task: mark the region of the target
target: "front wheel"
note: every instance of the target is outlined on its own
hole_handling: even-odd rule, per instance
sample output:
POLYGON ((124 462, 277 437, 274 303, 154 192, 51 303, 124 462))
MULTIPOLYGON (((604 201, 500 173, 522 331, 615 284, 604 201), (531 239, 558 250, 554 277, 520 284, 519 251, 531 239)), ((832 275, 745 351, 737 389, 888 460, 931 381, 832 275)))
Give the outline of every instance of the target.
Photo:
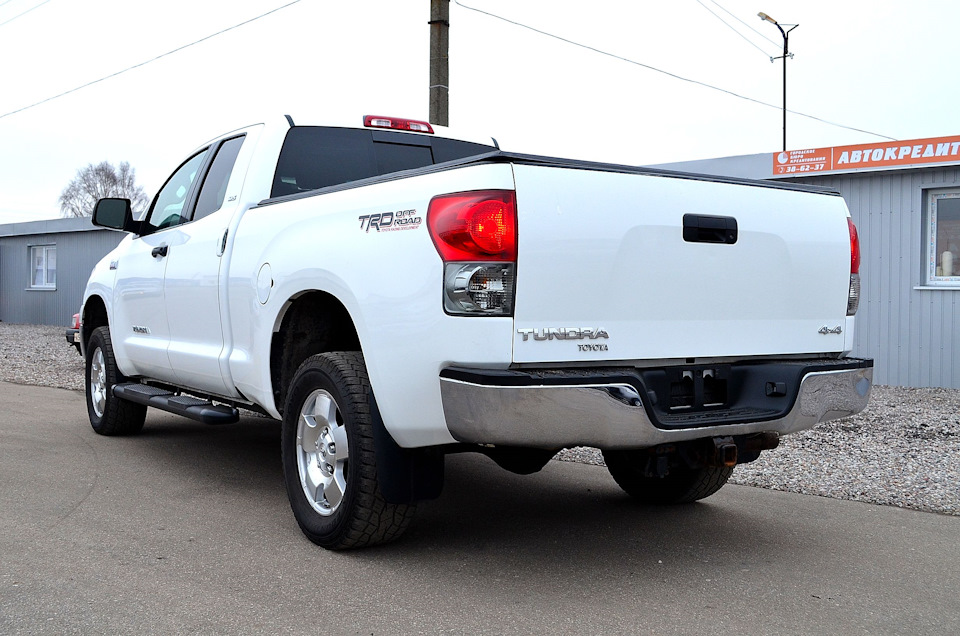
POLYGON ((89 419, 92 427, 96 433, 109 436, 137 434, 144 425, 147 407, 114 397, 112 392, 113 386, 126 380, 117 367, 108 327, 102 326, 93 331, 87 346, 85 365, 85 392, 89 419))
POLYGON ((373 404, 370 387, 362 355, 357 352, 336 352, 313 355, 302 364, 293 378, 284 410, 281 445, 284 477, 289 500, 296 519, 305 535, 316 544, 333 550, 368 546, 388 542, 399 537, 412 520, 415 505, 390 504, 385 501, 380 491, 375 456, 371 410, 373 404))
POLYGON ((734 470, 734 466, 701 466, 694 468, 681 465, 673 465, 665 476, 656 476, 647 474, 647 460, 649 456, 645 451, 620 451, 603 451, 604 460, 610 473, 619 486, 633 498, 643 503, 664 504, 677 504, 693 502, 707 497, 717 492, 727 481, 734 470))

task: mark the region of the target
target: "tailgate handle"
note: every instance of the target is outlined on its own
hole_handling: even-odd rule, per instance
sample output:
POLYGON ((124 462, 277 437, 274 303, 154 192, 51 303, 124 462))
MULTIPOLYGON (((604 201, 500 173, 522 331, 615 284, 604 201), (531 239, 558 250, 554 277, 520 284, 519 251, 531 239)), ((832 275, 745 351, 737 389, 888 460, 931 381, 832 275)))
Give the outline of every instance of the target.
POLYGON ((693 242, 727 244, 736 244, 738 232, 736 219, 732 217, 688 214, 684 214, 683 219, 683 239, 687 242, 693 242))

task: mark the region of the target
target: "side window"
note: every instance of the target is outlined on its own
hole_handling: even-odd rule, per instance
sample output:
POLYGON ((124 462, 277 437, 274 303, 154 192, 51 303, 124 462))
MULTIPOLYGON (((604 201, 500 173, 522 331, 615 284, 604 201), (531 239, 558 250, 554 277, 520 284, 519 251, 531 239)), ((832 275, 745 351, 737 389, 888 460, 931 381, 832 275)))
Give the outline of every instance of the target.
POLYGON ((373 154, 370 132, 365 130, 312 127, 294 127, 289 130, 280 153, 271 193, 272 197, 298 193, 377 175, 376 159, 373 154))
POLYGON ((189 220, 183 215, 185 205, 206 153, 205 149, 192 157, 182 164, 163 186, 156 197, 147 218, 148 224, 157 229, 161 229, 181 224, 189 220))
POLYGON ((223 204, 228 182, 244 139, 242 136, 227 140, 221 144, 202 185, 193 217, 193 220, 198 220, 220 209, 223 204))
POLYGON ((931 193, 928 204, 927 227, 927 269, 926 284, 933 286, 941 285, 954 286, 960 284, 960 191, 931 193))
POLYGON ((30 252, 31 268, 30 289, 56 289, 56 245, 42 245, 40 246, 30 246, 30 252))

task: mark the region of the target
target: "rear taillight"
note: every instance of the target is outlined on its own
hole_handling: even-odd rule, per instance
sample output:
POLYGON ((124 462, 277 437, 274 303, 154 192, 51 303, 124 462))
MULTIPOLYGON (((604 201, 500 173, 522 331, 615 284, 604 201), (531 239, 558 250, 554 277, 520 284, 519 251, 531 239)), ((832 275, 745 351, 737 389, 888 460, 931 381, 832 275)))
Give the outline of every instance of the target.
POLYGON ((860 280, 859 271, 861 258, 859 237, 855 226, 852 219, 848 218, 848 225, 849 229, 851 258, 850 265, 850 282, 848 294, 848 300, 847 315, 851 316, 855 315, 858 309, 860 297, 860 280))
POLYGON ((433 135, 434 131, 430 123, 422 121, 401 118, 377 116, 368 115, 364 117, 364 127, 384 128, 408 131, 429 133, 433 135))
POLYGON ((80 327, 80 315, 79 313, 75 313, 72 318, 72 328, 77 329, 81 328, 80 327))
POLYGON ((492 190, 452 194, 435 197, 429 204, 427 219, 432 239, 444 261, 482 260, 489 261, 512 261, 516 259, 516 215, 515 192, 492 190))
POLYGON ((431 237, 444 263, 444 308, 447 313, 458 315, 512 315, 517 247, 517 232, 515 192, 506 190, 488 190, 436 196, 429 204, 427 222, 431 237))
POLYGON ((861 260, 860 248, 860 244, 856 227, 853 222, 852 219, 848 218, 848 223, 850 238, 851 260, 851 274, 858 274, 861 260))

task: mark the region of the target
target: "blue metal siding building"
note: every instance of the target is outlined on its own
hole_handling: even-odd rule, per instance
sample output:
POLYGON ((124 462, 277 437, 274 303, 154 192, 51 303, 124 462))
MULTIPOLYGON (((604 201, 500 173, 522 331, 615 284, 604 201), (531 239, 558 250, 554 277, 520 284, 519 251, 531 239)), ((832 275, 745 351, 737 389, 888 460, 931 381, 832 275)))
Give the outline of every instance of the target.
POLYGON ((93 267, 105 254, 114 248, 125 234, 94 227, 88 218, 69 218, 0 225, 0 322, 67 326, 73 314, 79 311, 86 282, 93 267))
POLYGON ((876 359, 875 378, 876 383, 899 386, 960 388, 960 287, 934 287, 924 282, 924 252, 928 191, 955 190, 960 186, 960 168, 950 167, 817 177, 803 180, 808 183, 830 187, 840 191, 847 203, 861 240, 862 266, 862 296, 858 315, 854 354, 876 359))

